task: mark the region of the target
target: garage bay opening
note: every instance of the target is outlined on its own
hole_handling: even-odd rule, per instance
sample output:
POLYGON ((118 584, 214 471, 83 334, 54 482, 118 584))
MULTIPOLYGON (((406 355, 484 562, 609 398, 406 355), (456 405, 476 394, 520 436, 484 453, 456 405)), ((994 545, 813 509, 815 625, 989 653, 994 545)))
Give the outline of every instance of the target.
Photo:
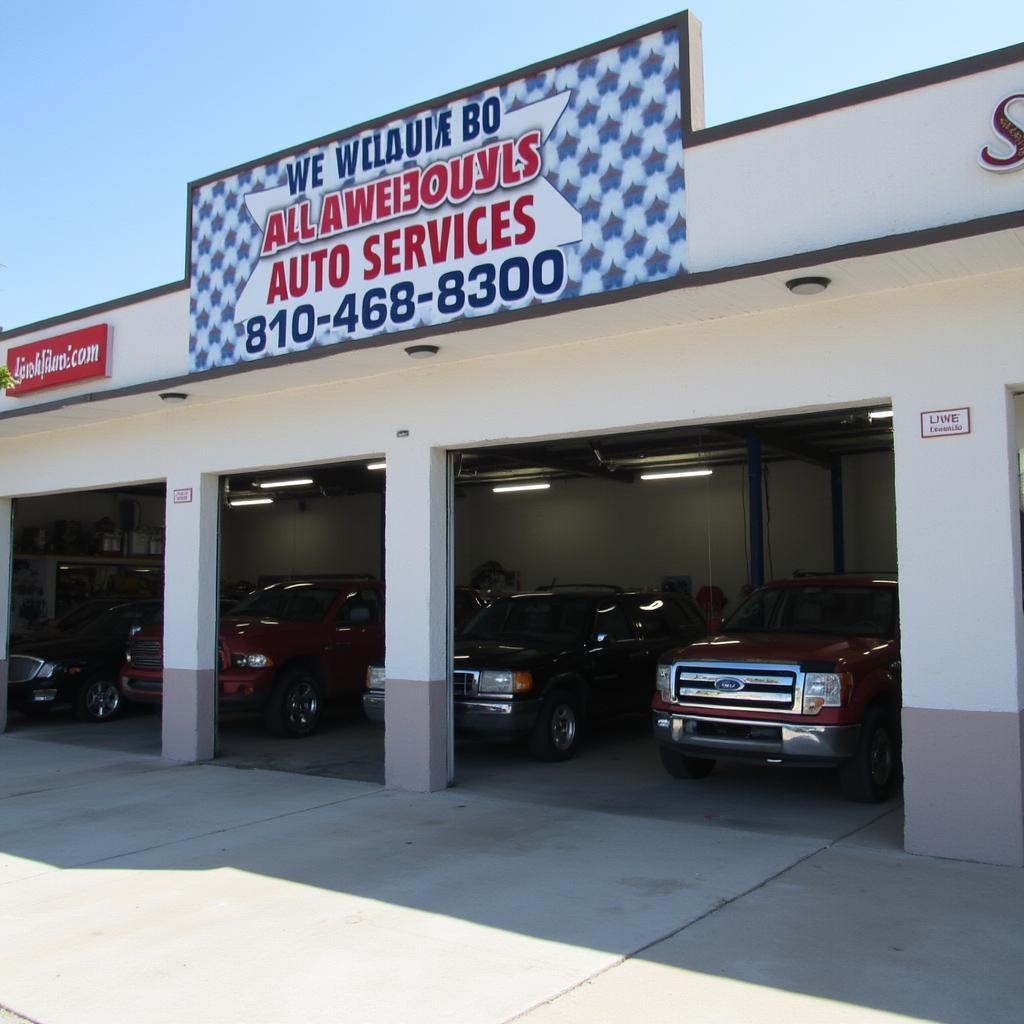
MULTIPOLYGON (((716 771, 708 786, 772 786, 816 792, 826 801, 839 796, 834 772, 766 772, 766 767, 800 762, 783 741, 794 729, 836 727, 834 767, 846 756, 870 759, 840 709, 856 672, 852 650, 877 647, 897 630, 895 510, 891 410, 885 405, 747 421, 545 441, 464 450, 454 455, 454 606, 456 613, 452 681, 456 782, 517 790, 528 776, 537 799, 627 809, 639 794, 664 793, 674 774, 694 778, 716 771), (777 628, 800 633, 802 648, 764 645, 753 668, 724 668, 729 652, 742 649, 728 623, 749 595, 770 580, 803 580, 799 625, 777 628), (682 663, 692 656, 714 666, 691 692, 681 687, 682 663), (766 662, 794 663, 793 679, 773 693, 766 662), (672 729, 706 746, 671 757, 672 729), (663 692, 681 714, 651 714, 663 692), (669 734, 656 735, 659 720, 668 721, 669 734)), ((889 761, 883 788, 888 796, 898 774, 898 726, 879 740, 873 756, 889 761)), ((898 683, 886 665, 890 684, 881 703, 898 717, 898 683)), ((861 777, 860 798, 873 798, 861 777)), ((767 620, 758 627, 768 634, 777 626, 767 620)))

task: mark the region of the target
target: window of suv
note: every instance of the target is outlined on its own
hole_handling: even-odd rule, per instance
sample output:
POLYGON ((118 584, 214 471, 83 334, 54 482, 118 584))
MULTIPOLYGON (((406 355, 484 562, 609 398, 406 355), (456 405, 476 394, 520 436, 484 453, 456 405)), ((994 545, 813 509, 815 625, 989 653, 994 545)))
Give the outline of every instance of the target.
POLYGON ((349 594, 337 615, 338 624, 365 625, 382 622, 382 613, 380 596, 376 590, 370 589, 365 589, 349 594))
POLYGON ((338 589, 317 587, 309 583, 298 582, 293 584, 276 585, 254 593, 241 600, 231 611, 232 616, 250 616, 258 618, 268 618, 291 622, 314 622, 322 620, 338 595, 338 589))
POLYGON ((599 604, 595 612, 593 634, 596 639, 604 634, 609 642, 617 642, 636 639, 636 629, 634 623, 620 602, 609 602, 599 604))
POLYGON ((544 595, 526 595, 499 599, 478 614, 460 635, 461 639, 491 640, 496 639, 535 639, 568 644, 582 642, 587 633, 591 618, 591 601, 585 598, 544 595))
POLYGON ((775 632, 820 633, 846 636, 893 636, 895 629, 896 607, 896 588, 845 586, 807 586, 767 588, 752 595, 723 626, 726 632, 760 631, 775 632))

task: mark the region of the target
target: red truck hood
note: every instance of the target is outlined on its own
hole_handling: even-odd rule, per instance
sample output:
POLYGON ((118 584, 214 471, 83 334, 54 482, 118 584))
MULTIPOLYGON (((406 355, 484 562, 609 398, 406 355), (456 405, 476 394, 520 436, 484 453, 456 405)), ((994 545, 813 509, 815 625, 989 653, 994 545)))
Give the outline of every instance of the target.
POLYGON ((675 654, 674 660, 700 660, 722 662, 747 661, 790 663, 817 662, 841 663, 852 657, 858 659, 894 647, 895 640, 877 637, 845 637, 814 633, 744 633, 740 634, 718 634, 707 639, 690 645, 675 654))

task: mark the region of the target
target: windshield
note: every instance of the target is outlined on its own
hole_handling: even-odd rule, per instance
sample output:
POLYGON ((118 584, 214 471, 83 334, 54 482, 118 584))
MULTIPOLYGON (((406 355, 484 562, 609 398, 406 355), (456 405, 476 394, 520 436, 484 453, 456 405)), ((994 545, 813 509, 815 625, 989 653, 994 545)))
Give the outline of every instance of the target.
POLYGON ((507 639, 532 641, 541 640, 548 643, 569 644, 581 642, 588 636, 592 618, 592 602, 585 599, 540 595, 500 599, 480 612, 460 634, 460 639, 485 640, 507 639))
POLYGON ((338 596, 339 591, 332 588, 319 587, 306 583, 292 583, 257 591, 240 601, 230 609, 230 617, 266 618, 292 622, 317 622, 323 619, 338 596))
POLYGON ((134 626, 148 624, 161 608, 155 604, 148 605, 130 604, 116 607, 98 616, 79 629, 76 635, 115 636, 127 635, 134 626))
POLYGON ((889 637, 894 635, 896 619, 896 592, 894 587, 810 586, 799 587, 769 587, 750 596, 723 625, 723 632, 820 633, 843 636, 889 637))

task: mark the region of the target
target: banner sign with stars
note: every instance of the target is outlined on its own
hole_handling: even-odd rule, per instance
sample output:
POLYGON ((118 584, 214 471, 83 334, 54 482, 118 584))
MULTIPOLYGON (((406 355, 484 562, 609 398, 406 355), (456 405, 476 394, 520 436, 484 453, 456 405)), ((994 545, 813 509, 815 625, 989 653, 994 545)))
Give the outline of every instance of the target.
POLYGON ((405 331, 614 291, 673 277, 687 270, 679 30, 671 26, 410 115, 384 122, 266 163, 196 184, 191 191, 191 368, 193 372, 405 331))

